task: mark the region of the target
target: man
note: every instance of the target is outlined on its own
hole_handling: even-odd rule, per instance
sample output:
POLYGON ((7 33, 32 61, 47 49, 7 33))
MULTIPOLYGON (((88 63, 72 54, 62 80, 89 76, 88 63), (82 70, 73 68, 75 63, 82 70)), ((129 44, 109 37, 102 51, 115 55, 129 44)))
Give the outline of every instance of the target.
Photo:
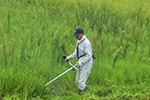
POLYGON ((78 58, 77 64, 76 64, 78 69, 77 73, 76 80, 79 90, 79 95, 82 91, 83 93, 86 89, 86 82, 91 72, 93 59, 92 56, 92 49, 91 44, 90 42, 84 34, 84 32, 82 28, 78 28, 75 30, 75 34, 74 32, 73 37, 76 37, 77 41, 78 39, 77 43, 74 53, 67 57, 66 58, 65 60, 67 61, 72 59, 76 57, 78 58))

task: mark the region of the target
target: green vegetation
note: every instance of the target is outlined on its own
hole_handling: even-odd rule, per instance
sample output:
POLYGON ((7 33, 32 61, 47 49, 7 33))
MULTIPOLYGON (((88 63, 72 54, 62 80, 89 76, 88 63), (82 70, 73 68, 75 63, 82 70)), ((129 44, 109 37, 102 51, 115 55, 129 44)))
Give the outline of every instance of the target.
MULTIPOLYGON (((146 0, 104 0, 80 0, 82 1, 74 0, 0 0, 0 100, 74 100, 143 100, 150 99, 150 71, 149 69, 150 63, 150 1, 146 0), (94 62, 92 72, 87 83, 87 89, 86 93, 80 96, 75 82, 76 71, 71 71, 53 83, 46 87, 43 86, 49 81, 70 67, 62 58, 63 54, 69 55, 74 51, 76 40, 72 35, 76 27, 82 27, 84 30, 86 35, 92 43, 93 52, 97 58, 94 62)), ((75 64, 76 60, 70 61, 75 64)))

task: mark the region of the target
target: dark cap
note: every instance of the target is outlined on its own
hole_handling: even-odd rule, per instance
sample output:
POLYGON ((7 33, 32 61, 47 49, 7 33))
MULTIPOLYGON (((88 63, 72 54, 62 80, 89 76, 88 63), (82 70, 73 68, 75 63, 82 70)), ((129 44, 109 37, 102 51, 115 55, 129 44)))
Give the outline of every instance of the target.
POLYGON ((83 29, 82 28, 78 28, 75 30, 75 34, 74 32, 73 37, 76 37, 80 34, 84 33, 83 29))

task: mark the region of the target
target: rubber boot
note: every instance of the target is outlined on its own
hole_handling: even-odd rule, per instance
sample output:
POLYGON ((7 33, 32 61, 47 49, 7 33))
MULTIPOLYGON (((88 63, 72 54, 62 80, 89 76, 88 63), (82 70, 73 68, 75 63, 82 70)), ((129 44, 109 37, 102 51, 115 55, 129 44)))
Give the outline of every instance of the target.
POLYGON ((79 88, 79 93, 78 91, 79 95, 81 95, 86 91, 86 87, 84 90, 80 90, 79 88))

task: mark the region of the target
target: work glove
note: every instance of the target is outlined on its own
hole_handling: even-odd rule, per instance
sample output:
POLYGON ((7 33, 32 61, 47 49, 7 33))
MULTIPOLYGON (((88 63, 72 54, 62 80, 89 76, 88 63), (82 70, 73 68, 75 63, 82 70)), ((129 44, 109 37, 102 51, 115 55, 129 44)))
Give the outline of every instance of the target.
POLYGON ((81 63, 78 61, 76 64, 77 68, 80 68, 81 67, 81 63))
POLYGON ((70 61, 68 60, 66 55, 64 55, 63 58, 66 62, 70 61))

